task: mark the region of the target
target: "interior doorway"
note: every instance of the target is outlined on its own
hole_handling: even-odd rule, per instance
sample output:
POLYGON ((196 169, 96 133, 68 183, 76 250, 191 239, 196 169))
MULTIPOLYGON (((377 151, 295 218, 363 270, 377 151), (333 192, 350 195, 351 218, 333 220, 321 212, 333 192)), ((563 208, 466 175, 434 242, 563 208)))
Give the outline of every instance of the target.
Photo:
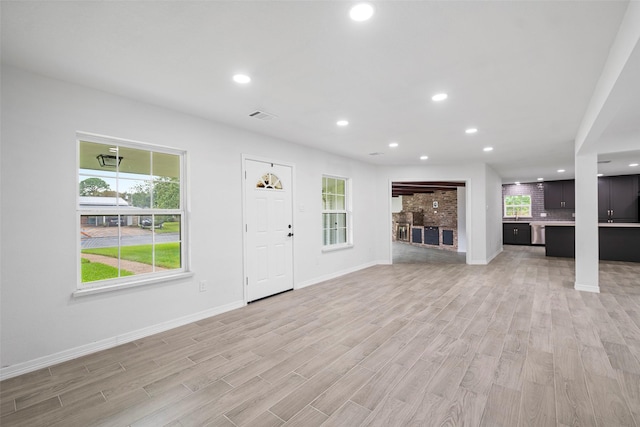
POLYGON ((392 190, 391 212, 392 230, 391 234, 392 246, 392 263, 466 263, 466 183, 461 181, 393 181, 391 184, 392 190))

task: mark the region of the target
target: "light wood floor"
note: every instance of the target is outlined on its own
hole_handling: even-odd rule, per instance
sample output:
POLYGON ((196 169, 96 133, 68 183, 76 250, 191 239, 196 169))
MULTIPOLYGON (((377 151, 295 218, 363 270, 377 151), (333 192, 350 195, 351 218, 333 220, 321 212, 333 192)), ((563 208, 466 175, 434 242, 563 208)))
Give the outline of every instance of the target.
POLYGON ((399 241, 392 242, 392 260, 393 264, 407 263, 452 264, 466 264, 466 254, 452 251, 427 247, 422 247, 399 241))
POLYGON ((202 426, 431 426, 640 426, 640 263, 601 263, 601 294, 574 292, 573 260, 544 258, 543 248, 507 247, 489 266, 404 264, 373 267, 335 280, 254 303, 246 307, 119 347, 1 382, 1 426, 202 426))

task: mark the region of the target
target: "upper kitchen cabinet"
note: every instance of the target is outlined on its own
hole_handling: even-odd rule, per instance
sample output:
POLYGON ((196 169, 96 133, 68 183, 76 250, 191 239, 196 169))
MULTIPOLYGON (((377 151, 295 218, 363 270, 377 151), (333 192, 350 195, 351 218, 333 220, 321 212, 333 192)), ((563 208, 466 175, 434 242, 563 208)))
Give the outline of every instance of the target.
POLYGON ((626 175, 622 176, 600 177, 598 180, 598 212, 599 222, 635 223, 639 221, 638 201, 639 183, 639 175, 626 175))
POLYGON ((548 181, 544 183, 544 205, 545 209, 575 209, 575 184, 574 180, 564 180, 560 181, 548 181))

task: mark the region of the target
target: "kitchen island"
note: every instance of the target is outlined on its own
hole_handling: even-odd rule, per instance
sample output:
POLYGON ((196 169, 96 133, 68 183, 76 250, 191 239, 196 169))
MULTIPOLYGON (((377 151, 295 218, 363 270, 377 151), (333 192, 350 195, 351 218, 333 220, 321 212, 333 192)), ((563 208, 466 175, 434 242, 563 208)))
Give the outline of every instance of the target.
MULTIPOLYGON (((636 262, 640 262, 640 223, 599 223, 599 259, 603 260, 636 262)), ((562 223, 550 223, 546 224, 546 241, 545 250, 546 256, 575 258, 575 223, 571 222, 564 222, 562 223)))

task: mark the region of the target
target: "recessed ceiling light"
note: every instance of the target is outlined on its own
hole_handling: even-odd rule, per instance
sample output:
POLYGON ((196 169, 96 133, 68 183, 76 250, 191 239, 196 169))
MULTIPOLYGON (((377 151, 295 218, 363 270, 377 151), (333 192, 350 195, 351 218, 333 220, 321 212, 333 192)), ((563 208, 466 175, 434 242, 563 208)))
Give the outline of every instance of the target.
POLYGON ((541 178, 537 178, 537 181, 542 181, 545 179, 543 178, 539 177, 541 178))
POLYGON ((558 169, 557 172, 559 173, 563 173, 566 171, 563 169, 558 169))
POLYGON ((465 130, 465 133, 470 134, 478 133, 476 132, 479 131, 475 128, 470 128, 465 130))
POLYGON ((483 150, 483 151, 488 152, 493 150, 493 147, 485 147, 483 150))
POLYGON ((516 180, 515 185, 521 185, 521 184, 518 180, 517 182, 516 180))
POLYGON ((446 99, 447 99, 448 95, 445 93, 440 93, 432 96, 432 100, 438 102, 438 101, 442 101, 446 99))
POLYGON ((631 167, 636 167, 640 164, 636 163, 632 163, 628 165, 631 167))
POLYGON ((398 147, 399 144, 396 142, 392 142, 388 144, 389 147, 394 148, 398 147))
POLYGON ((427 160, 428 158, 428 156, 426 155, 422 155, 421 157, 420 155, 420 160, 427 160))
POLYGON ((343 127, 348 125, 350 123, 346 120, 340 120, 335 123, 339 126, 342 126, 343 127))
POLYGON ((599 173, 598 172, 597 177, 601 177, 605 174, 602 173, 599 173))
POLYGON ((243 74, 237 74, 233 76, 233 80, 237 83, 242 84, 246 84, 250 82, 251 80, 252 79, 248 76, 243 74))
POLYGON ((374 9, 372 5, 367 3, 359 3, 352 7, 349 14, 351 19, 355 21, 360 22, 365 21, 371 18, 374 13, 374 9))

